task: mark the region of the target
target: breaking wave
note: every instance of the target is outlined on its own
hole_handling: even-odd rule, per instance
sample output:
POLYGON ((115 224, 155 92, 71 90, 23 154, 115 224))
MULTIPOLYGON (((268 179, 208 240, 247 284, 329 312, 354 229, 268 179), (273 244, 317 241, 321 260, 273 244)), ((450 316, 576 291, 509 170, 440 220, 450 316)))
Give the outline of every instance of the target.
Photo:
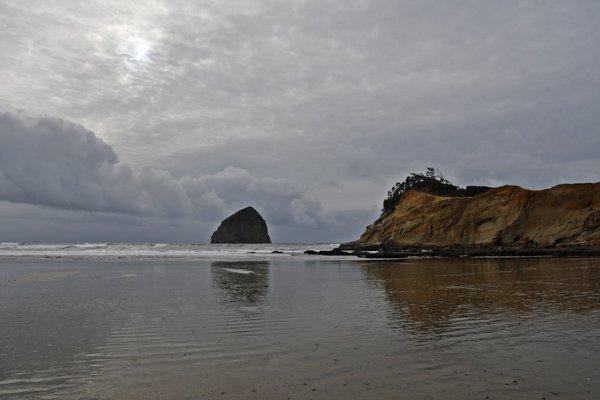
POLYGON ((338 244, 185 244, 143 243, 134 244, 126 243, 30 243, 0 242, 0 257, 35 257, 58 258, 190 258, 243 258, 286 257, 303 255, 306 250, 331 250, 338 244))

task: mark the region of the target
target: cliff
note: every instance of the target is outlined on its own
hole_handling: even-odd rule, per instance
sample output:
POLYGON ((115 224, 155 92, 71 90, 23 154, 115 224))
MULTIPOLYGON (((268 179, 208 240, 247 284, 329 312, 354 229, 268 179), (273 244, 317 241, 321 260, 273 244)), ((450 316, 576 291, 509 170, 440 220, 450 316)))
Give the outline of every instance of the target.
POLYGON ((454 197, 442 196, 414 189, 406 191, 390 211, 384 212, 380 218, 367 228, 359 240, 346 244, 347 249, 374 246, 396 247, 415 246, 440 246, 480 244, 487 245, 526 245, 533 244, 542 246, 565 245, 600 245, 600 183, 566 184, 543 190, 529 190, 516 186, 505 186, 494 188, 473 196, 454 197))
POLYGON ((221 222, 220 227, 211 235, 211 243, 271 243, 266 223, 260 214, 252 207, 248 207, 238 211, 221 222))

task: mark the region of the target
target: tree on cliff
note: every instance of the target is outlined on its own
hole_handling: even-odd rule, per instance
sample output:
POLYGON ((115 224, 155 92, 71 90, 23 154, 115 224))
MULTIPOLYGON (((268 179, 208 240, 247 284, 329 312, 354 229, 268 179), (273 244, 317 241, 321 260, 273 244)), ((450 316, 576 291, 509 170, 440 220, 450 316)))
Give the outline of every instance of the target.
POLYGON ((388 193, 386 198, 383 203, 383 207, 382 212, 386 213, 392 211, 405 193, 412 189, 419 189, 439 195, 446 195, 451 196, 460 195, 460 188, 450 183, 443 175, 440 171, 432 167, 428 167, 425 173, 411 173, 404 181, 396 183, 388 193))
POLYGON ((393 211, 396 205, 407 191, 412 190, 418 190, 439 196, 458 197, 466 197, 475 196, 490 190, 490 187, 484 186, 466 186, 464 189, 453 184, 444 177, 440 170, 428 166, 425 173, 411 173, 404 181, 396 183, 388 193, 386 198, 383 203, 383 207, 382 211, 384 214, 393 211))

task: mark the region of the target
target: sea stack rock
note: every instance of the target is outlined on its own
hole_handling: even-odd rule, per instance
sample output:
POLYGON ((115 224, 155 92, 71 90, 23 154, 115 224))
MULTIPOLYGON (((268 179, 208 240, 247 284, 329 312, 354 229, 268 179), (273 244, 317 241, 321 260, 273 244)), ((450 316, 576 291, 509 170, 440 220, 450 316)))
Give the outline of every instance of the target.
POLYGON ((271 243, 266 223, 260 214, 252 207, 247 207, 240 210, 223 220, 217 230, 211 235, 211 243, 271 243))

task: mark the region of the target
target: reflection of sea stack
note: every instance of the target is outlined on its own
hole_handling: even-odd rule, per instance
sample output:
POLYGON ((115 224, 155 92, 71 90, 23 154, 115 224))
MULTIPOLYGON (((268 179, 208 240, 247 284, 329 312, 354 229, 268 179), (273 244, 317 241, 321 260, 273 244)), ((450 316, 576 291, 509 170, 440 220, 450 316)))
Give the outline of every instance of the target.
POLYGON ((265 221, 259 213, 252 207, 246 207, 223 220, 217 230, 211 235, 211 243, 272 243, 268 233, 267 226, 265 221))

